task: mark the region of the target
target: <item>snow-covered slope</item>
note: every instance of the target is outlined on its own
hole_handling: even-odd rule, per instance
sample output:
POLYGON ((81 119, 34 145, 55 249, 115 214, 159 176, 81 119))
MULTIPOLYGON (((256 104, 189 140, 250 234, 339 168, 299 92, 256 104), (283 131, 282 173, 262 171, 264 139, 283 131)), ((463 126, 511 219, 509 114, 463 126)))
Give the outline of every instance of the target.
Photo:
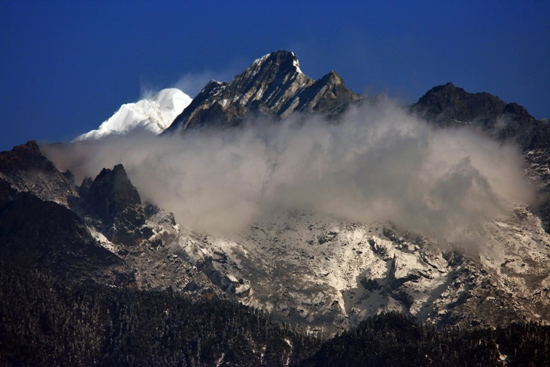
POLYGON ((125 134, 137 128, 144 129, 156 134, 163 132, 173 121, 190 103, 192 99, 180 90, 176 88, 170 88, 162 90, 151 98, 143 99, 135 103, 130 103, 122 105, 118 111, 96 129, 76 137, 76 141, 91 139, 98 139, 107 135, 114 134, 125 134))
POLYGON ((473 325, 494 326, 523 318, 544 323, 550 317, 550 278, 548 271, 550 264, 550 236, 542 229, 539 219, 524 208, 517 208, 513 215, 487 224, 484 229, 484 241, 466 251, 451 244, 443 245, 421 236, 396 230, 386 223, 353 223, 336 218, 298 211, 282 212, 260 220, 238 238, 231 239, 209 236, 198 236, 179 239, 188 258, 216 284, 244 304, 265 309, 275 317, 303 326, 314 332, 343 330, 368 317, 384 311, 397 311, 445 325, 473 325))
MULTIPOLYGON (((104 255, 126 269, 121 279, 109 264, 90 262, 96 269, 91 277, 107 284, 129 284, 144 289, 171 289, 200 297, 228 297, 248 305, 269 311, 274 318, 306 328, 313 332, 337 332, 358 324, 362 319, 384 311, 396 310, 443 325, 479 325, 490 327, 520 320, 547 322, 550 318, 550 234, 544 231, 540 219, 526 207, 517 206, 514 212, 478 227, 480 240, 474 243, 438 243, 433 239, 399 230, 389 223, 355 222, 315 212, 277 208, 258 216, 250 227, 229 238, 194 232, 183 223, 178 224, 172 215, 141 199, 121 164, 103 171, 93 180, 87 179, 78 187, 41 155, 35 142, 0 155, 0 183, 7 188, 36 195, 36 208, 42 207, 38 200, 54 200, 75 211, 72 217, 82 234, 86 225, 90 235, 83 234, 80 238, 90 245, 92 236, 102 248, 116 256, 104 255)), ((11 229, 0 232, 13 243, 36 243, 36 230, 20 230, 15 238, 11 229)), ((4 219, 4 228, 10 228, 14 218, 24 223, 32 213, 15 211, 4 219)), ((56 229, 44 232, 48 238, 59 238, 61 231, 71 241, 71 232, 56 229)), ((8 191, 3 200, 19 203, 8 191)), ((54 255, 46 265, 53 267, 57 259, 54 255)), ((41 247, 35 247, 38 259, 44 251, 41 247)), ((45 218, 32 218, 38 222, 45 218)))

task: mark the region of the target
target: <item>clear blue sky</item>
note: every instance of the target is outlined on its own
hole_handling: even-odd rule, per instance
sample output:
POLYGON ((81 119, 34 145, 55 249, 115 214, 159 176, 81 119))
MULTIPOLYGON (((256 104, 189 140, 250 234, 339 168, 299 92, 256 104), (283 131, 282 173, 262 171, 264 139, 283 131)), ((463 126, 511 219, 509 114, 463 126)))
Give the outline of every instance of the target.
MULTIPOLYGON (((228 81, 258 57, 279 49, 289 49, 297 54, 304 72, 315 79, 335 69, 355 92, 385 92, 402 99, 404 103, 414 102, 432 87, 449 81, 471 92, 487 91, 508 102, 518 102, 537 118, 550 117, 550 1, 249 1, 245 0, 233 1, 12 1, 0 0, 0 151, 33 139, 52 142, 66 140, 97 127, 124 103, 137 101, 144 90, 172 87, 182 79, 200 84, 209 76, 228 81)), ((196 85, 183 91, 192 94, 200 87, 196 85)))

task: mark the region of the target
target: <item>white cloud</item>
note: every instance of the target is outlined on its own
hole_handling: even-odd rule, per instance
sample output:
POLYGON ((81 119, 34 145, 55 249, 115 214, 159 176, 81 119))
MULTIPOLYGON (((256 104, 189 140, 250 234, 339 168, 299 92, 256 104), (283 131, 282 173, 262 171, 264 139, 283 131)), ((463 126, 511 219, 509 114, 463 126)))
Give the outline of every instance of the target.
POLYGON ((179 222, 198 231, 225 234, 240 230, 264 213, 282 207, 318 211, 361 222, 388 221, 409 230, 448 239, 453 239, 465 228, 477 228, 485 221, 506 213, 514 203, 531 203, 535 194, 523 175, 521 155, 514 146, 499 144, 473 129, 438 129, 404 111, 389 100, 380 100, 376 103, 350 109, 337 124, 329 123, 318 117, 292 117, 278 124, 252 122, 243 128, 211 132, 191 132, 184 136, 154 136, 138 132, 124 137, 114 136, 92 142, 79 142, 61 146, 42 147, 60 169, 69 169, 79 178, 97 175, 101 169, 123 162, 132 181, 143 197, 174 213, 179 222))

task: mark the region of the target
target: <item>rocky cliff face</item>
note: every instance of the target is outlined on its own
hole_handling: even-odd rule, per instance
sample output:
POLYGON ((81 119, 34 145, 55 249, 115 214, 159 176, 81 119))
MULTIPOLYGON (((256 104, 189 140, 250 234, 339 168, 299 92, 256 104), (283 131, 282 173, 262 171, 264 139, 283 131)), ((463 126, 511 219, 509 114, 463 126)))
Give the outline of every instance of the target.
POLYGON ((133 270, 136 286, 145 289, 164 289, 171 287, 180 291, 187 287, 192 289, 188 292, 199 297, 202 294, 224 296, 223 292, 209 280, 207 276, 200 272, 186 260, 186 255, 179 249, 179 243, 185 239, 171 212, 167 213, 152 203, 142 201, 139 193, 130 180, 123 166, 119 164, 110 169, 104 168, 94 180, 86 179, 79 188, 80 198, 75 206, 76 210, 86 223, 89 231, 101 246, 114 254, 133 270))
POLYGON ((319 80, 315 81, 308 77, 301 71, 297 57, 294 53, 286 51, 277 51, 258 59, 242 73, 238 75, 229 83, 212 81, 194 98, 192 102, 175 120, 168 130, 172 132, 177 131, 183 132, 189 129, 236 126, 241 124, 248 118, 269 118, 273 119, 286 118, 294 112, 336 114, 344 105, 358 100, 359 96, 346 87, 341 77, 333 71, 319 80))

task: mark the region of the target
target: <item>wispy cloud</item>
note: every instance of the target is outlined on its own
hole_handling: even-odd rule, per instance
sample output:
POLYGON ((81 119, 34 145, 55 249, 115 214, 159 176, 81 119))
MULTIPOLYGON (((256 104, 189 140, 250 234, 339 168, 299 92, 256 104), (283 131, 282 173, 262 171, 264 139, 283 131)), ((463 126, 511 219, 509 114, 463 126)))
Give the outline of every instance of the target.
POLYGON ((42 148, 61 170, 70 169, 78 179, 97 175, 101 169, 123 162, 132 181, 143 197, 174 213, 179 222, 195 230, 220 234, 230 234, 243 229, 261 215, 274 210, 291 208, 321 212, 360 222, 389 221, 405 229, 454 241, 464 228, 479 229, 484 222, 507 213, 514 203, 531 203, 536 196, 523 174, 521 153, 514 146, 499 144, 473 129, 438 129, 401 109, 391 99, 381 100, 350 109, 335 125, 317 117, 297 116, 276 124, 252 120, 243 128, 209 132, 192 132, 184 136, 154 136, 139 132, 126 136, 113 136, 94 141, 42 148))

